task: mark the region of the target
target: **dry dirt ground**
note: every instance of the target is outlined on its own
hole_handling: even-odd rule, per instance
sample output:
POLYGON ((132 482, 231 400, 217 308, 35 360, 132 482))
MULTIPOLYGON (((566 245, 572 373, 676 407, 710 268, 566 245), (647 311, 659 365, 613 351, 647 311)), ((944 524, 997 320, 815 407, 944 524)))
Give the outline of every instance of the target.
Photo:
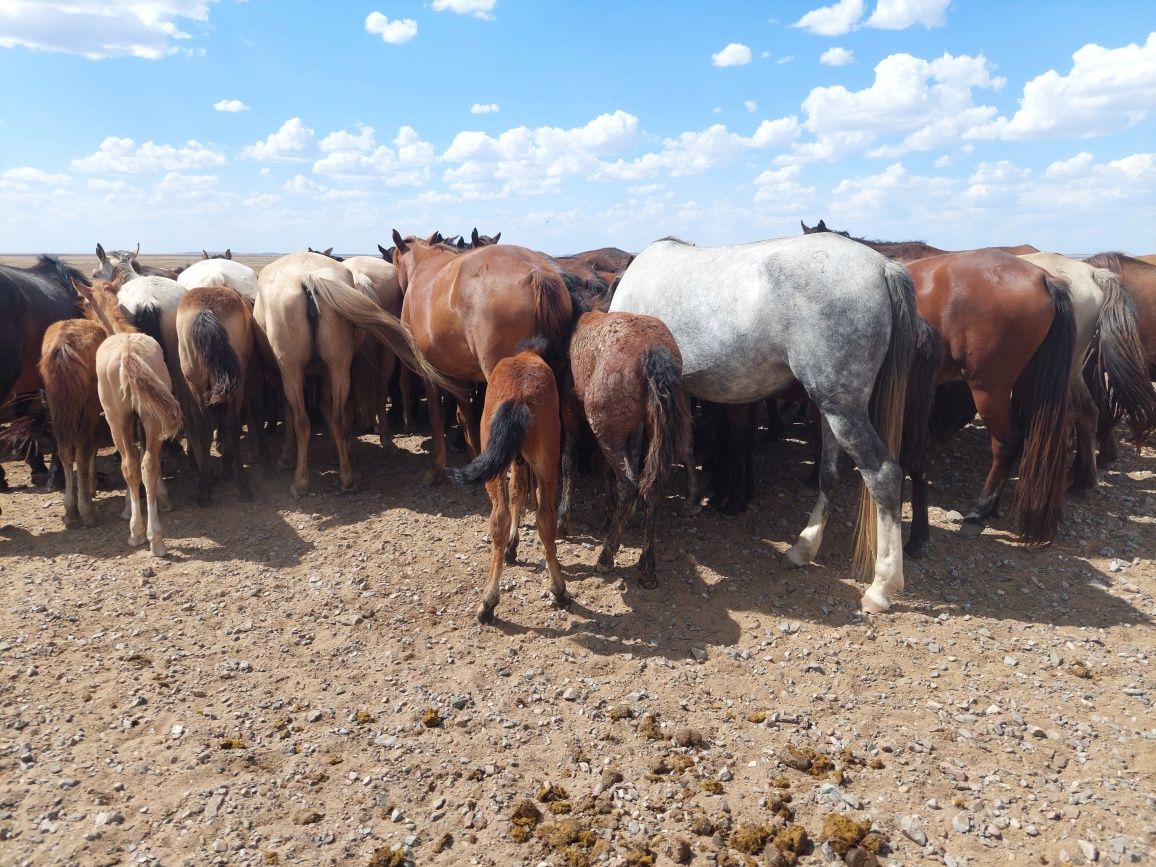
POLYGON ((855 611, 863 585, 848 575, 854 488, 845 482, 817 565, 787 570, 779 559, 807 518, 813 496, 801 487, 809 449, 796 439, 759 446, 757 500, 742 516, 681 516, 678 476, 659 512, 659 590, 641 590, 631 571, 640 531, 629 530, 614 575, 594 573, 604 509, 597 480, 578 480, 575 533, 558 551, 575 602, 567 612, 549 608, 540 542, 529 522, 522 529, 519 563, 507 568, 495 627, 473 620, 489 552, 485 491, 419 483, 429 461, 425 434, 398 436, 390 453, 366 435, 353 445, 360 490, 340 495, 330 442, 318 435, 311 446, 313 493, 292 501, 287 472, 252 470, 257 502, 240 504, 230 484, 219 485, 211 509, 196 508, 192 474, 179 458, 166 467, 175 510, 162 516, 171 555, 162 561, 128 545, 121 490, 100 491, 97 528, 65 531, 59 494, 30 489, 25 465, 5 461, 13 491, 0 497, 0 864, 93 864, 776 864, 845 862, 908 865, 1151 863, 1156 836, 1156 687, 1151 674, 1156 606, 1156 452, 1129 450, 1088 500, 1070 503, 1058 541, 1037 551, 1014 545, 1003 517, 975 541, 956 536, 950 510, 971 502, 988 464, 984 431, 969 426, 934 461, 932 552, 906 564, 907 590, 894 613, 868 618, 855 611))

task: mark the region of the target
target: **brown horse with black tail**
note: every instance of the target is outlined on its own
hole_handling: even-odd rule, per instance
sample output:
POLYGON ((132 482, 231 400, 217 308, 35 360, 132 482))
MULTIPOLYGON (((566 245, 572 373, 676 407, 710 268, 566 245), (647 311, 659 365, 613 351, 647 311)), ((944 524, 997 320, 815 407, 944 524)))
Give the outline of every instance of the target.
POLYGON ((545 552, 553 602, 563 608, 571 602, 557 558, 556 545, 557 517, 554 506, 560 447, 559 401, 554 372, 539 354, 545 347, 545 341, 539 339, 512 356, 499 360, 490 371, 481 425, 481 454, 467 466, 446 471, 451 480, 461 484, 485 483, 492 505, 489 526, 492 544, 489 575, 476 618, 483 624, 492 622, 501 591, 499 583, 504 562, 516 562, 519 525, 527 504, 530 483, 537 484, 536 527, 545 552), (506 472, 516 462, 512 472, 513 491, 508 490, 506 472))

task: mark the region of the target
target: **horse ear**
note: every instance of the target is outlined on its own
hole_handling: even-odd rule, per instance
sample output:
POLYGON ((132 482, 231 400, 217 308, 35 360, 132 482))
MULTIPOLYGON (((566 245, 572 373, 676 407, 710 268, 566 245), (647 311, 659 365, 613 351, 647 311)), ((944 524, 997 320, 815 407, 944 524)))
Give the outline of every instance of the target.
POLYGON ((224 254, 224 258, 228 260, 232 260, 231 248, 227 248, 224 254))
POLYGON ((392 230, 392 238, 398 253, 403 254, 408 251, 408 247, 397 229, 392 230))
POLYGON ((71 284, 78 294, 87 300, 91 300, 91 290, 89 286, 82 281, 72 278, 71 280, 71 284))
POLYGON ((378 244, 377 247, 379 251, 383 258, 383 259, 388 258, 386 249, 382 245, 378 244))
POLYGON ((333 246, 330 247, 323 251, 323 254, 327 256, 332 256, 333 246))
POLYGON ((479 240, 479 235, 478 231, 476 227, 474 227, 471 234, 471 240, 472 244, 476 245, 479 240))
POLYGON ((807 226, 803 220, 800 220, 801 227, 804 234, 807 234, 811 232, 811 229, 807 226))
POLYGON ((818 222, 817 228, 821 231, 827 231, 827 227, 824 220, 820 218, 819 224, 818 222))
POLYGON ((202 260, 209 260, 210 258, 209 254, 203 248, 202 250, 202 260))
POLYGON ((131 257, 134 260, 138 258, 139 255, 140 245, 139 241, 131 257))
POLYGON ((435 230, 427 240, 427 243, 432 244, 430 245, 441 243, 444 239, 439 230, 435 230))
POLYGON ((96 246, 96 254, 99 261, 103 264, 107 264, 107 256, 103 247, 99 242, 96 246))
POLYGON ((499 232, 492 238, 493 244, 497 244, 499 241, 501 237, 502 232, 499 232))

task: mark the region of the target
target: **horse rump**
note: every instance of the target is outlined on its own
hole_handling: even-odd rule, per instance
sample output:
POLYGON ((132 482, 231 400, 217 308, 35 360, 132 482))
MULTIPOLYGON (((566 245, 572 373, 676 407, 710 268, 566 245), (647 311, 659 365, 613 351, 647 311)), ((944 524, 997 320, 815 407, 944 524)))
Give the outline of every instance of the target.
POLYGON ((208 381, 208 389, 201 397, 205 406, 212 406, 228 402, 241 381, 242 375, 238 358, 230 343, 224 327, 213 310, 204 309, 196 312, 191 324, 192 344, 204 365, 208 381))
POLYGON ((130 343, 120 360, 122 387, 125 398, 130 398, 133 409, 142 420, 149 419, 156 427, 162 440, 173 439, 182 427, 182 414, 180 406, 170 389, 160 378, 149 364, 130 343))
POLYGON ((642 371, 646 384, 646 424, 649 435, 649 443, 639 483, 639 494, 648 500, 668 467, 684 456, 690 431, 691 420, 682 389, 681 363, 666 347, 650 347, 644 351, 641 361, 642 371))
POLYGON ((532 413, 528 404, 521 400, 508 400, 499 405, 490 420, 489 439, 483 452, 467 466, 445 471, 450 479, 459 484, 478 484, 495 478, 520 456, 523 443, 532 422, 532 413))

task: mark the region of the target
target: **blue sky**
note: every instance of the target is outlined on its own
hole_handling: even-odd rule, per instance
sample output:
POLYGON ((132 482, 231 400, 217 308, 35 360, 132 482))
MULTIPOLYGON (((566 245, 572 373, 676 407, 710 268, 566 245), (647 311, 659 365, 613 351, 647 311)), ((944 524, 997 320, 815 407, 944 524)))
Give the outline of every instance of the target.
POLYGON ((1109 249, 1156 253, 1156 4, 1138 1, 997 3, 962 0, 860 0, 726 3, 491 0, 398 0, 320 4, 293 0, 3 0, 0 8, 0 252, 87 252, 97 243, 158 253, 225 248, 254 252, 334 245, 342 251, 371 251, 397 227, 404 233, 503 231, 503 240, 561 254, 609 244, 633 250, 670 233, 698 243, 732 243, 797 233, 800 218, 879 238, 921 238, 948 249, 1021 242, 1074 254, 1109 249))

